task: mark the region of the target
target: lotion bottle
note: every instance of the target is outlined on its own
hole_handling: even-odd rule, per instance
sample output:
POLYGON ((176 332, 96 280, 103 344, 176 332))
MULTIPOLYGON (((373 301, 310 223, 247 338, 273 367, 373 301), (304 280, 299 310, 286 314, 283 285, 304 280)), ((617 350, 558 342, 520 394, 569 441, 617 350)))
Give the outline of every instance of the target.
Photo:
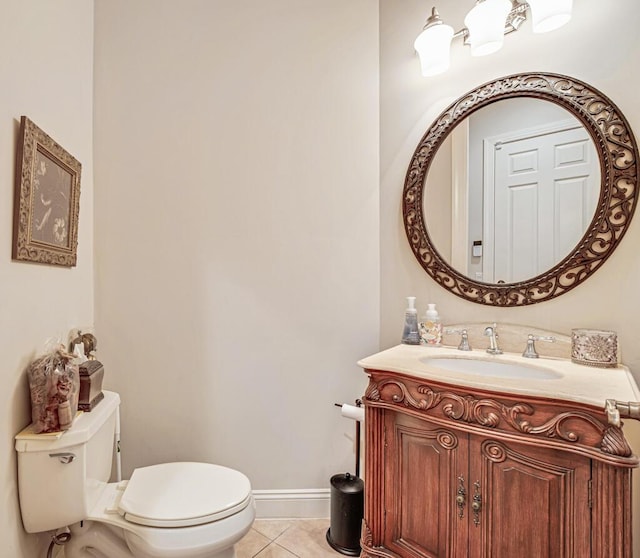
POLYGON ((420 335, 418 326, 417 311, 415 307, 415 303, 416 297, 407 297, 408 306, 405 312, 405 316, 404 327, 402 337, 402 344, 419 345, 420 343, 420 335))
POLYGON ((421 337, 426 344, 433 345, 440 345, 442 338, 442 326, 440 318, 436 309, 435 304, 428 304, 428 307, 423 319, 424 320, 421 324, 421 337))

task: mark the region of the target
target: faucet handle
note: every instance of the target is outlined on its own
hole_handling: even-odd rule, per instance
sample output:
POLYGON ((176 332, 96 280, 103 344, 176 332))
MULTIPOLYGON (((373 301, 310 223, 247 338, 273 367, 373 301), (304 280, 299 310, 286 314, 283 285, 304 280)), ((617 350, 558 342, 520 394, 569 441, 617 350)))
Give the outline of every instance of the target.
POLYGON ((556 338, 552 336, 537 336, 529 333, 526 348, 522 355, 523 357, 528 358, 540 358, 535 348, 535 341, 539 340, 542 341, 555 342, 556 338))
POLYGON ((466 329, 446 329, 444 333, 450 334, 461 333, 461 339, 459 344, 457 348, 462 351, 471 351, 472 349, 469 343, 468 338, 468 333, 466 329))

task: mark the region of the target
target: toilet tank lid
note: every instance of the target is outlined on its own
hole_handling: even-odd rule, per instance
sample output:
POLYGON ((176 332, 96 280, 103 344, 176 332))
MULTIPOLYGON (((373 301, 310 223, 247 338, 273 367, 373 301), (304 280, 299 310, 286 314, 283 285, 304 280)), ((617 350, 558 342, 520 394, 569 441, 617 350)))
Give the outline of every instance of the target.
POLYGON ((118 408, 120 401, 119 393, 104 391, 104 399, 89 412, 79 412, 68 430, 60 432, 35 434, 31 424, 15 436, 15 449, 19 452, 42 452, 62 449, 86 443, 112 415, 118 408))
POLYGON ((164 527, 175 527, 196 525, 218 520, 237 513, 249 505, 251 498, 251 487, 249 479, 238 471, 218 465, 194 462, 176 462, 156 465, 135 469, 119 503, 120 513, 129 521, 149 526, 164 527))

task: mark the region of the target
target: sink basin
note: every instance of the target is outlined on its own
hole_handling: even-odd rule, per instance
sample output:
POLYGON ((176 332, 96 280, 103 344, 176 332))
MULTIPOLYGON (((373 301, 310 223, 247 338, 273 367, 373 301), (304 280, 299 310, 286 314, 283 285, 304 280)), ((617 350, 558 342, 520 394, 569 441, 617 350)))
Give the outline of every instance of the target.
POLYGON ((431 357, 424 357, 419 360, 424 364, 433 366, 437 368, 471 375, 491 377, 517 378, 526 379, 545 379, 550 380, 562 378, 561 374, 548 368, 530 366, 523 364, 492 360, 467 359, 463 358, 431 357))

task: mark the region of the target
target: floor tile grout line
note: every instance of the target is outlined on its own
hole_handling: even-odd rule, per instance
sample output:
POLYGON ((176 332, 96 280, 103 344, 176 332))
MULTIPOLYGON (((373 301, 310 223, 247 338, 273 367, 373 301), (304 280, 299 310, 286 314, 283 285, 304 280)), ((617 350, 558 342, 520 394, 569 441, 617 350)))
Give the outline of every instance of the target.
MULTIPOLYGON (((260 549, 259 551, 252 555, 252 558, 254 558, 257 556, 272 544, 272 543, 270 540, 268 543, 261 548, 260 549)), ((265 538, 267 538, 266 536, 265 538)))
POLYGON ((260 549, 260 551, 253 555, 253 558, 257 558, 260 554, 269 548, 277 547, 286 552, 292 556, 296 558, 302 558, 297 554, 296 554, 290 550, 278 544, 274 541, 272 541, 264 547, 260 549))
MULTIPOLYGON (((266 558, 274 553, 278 555, 285 554, 290 558, 300 558, 305 555, 304 549, 306 546, 297 543, 303 542, 299 538, 308 538, 313 548, 320 544, 320 554, 324 557, 340 555, 326 543, 326 536, 321 536, 322 544, 318 539, 318 519, 292 519, 290 521, 278 520, 279 525, 272 525, 265 529, 267 533, 260 532, 257 520, 258 529, 255 525, 250 529, 259 539, 260 548, 256 550, 254 541, 251 553, 241 551, 239 555, 248 558, 266 558), (284 528, 277 535, 278 527, 284 528), (294 543, 293 548, 289 548, 289 543, 294 543), (322 552, 325 547, 329 554, 322 552), (298 526, 303 530, 298 534, 298 526), (285 535, 290 532, 289 538, 285 535), (302 549, 303 553, 299 554, 302 549)), ((324 534, 326 526, 320 525, 324 534)))
POLYGON ((300 556, 289 549, 281 545, 274 541, 273 545, 277 546, 282 549, 289 553, 297 558, 300 558, 300 556))
POLYGON ((253 530, 264 537, 268 539, 270 543, 274 542, 279 538, 287 531, 293 526, 291 524, 286 526, 284 530, 278 534, 273 538, 263 533, 254 527, 252 527, 252 531, 253 530))

